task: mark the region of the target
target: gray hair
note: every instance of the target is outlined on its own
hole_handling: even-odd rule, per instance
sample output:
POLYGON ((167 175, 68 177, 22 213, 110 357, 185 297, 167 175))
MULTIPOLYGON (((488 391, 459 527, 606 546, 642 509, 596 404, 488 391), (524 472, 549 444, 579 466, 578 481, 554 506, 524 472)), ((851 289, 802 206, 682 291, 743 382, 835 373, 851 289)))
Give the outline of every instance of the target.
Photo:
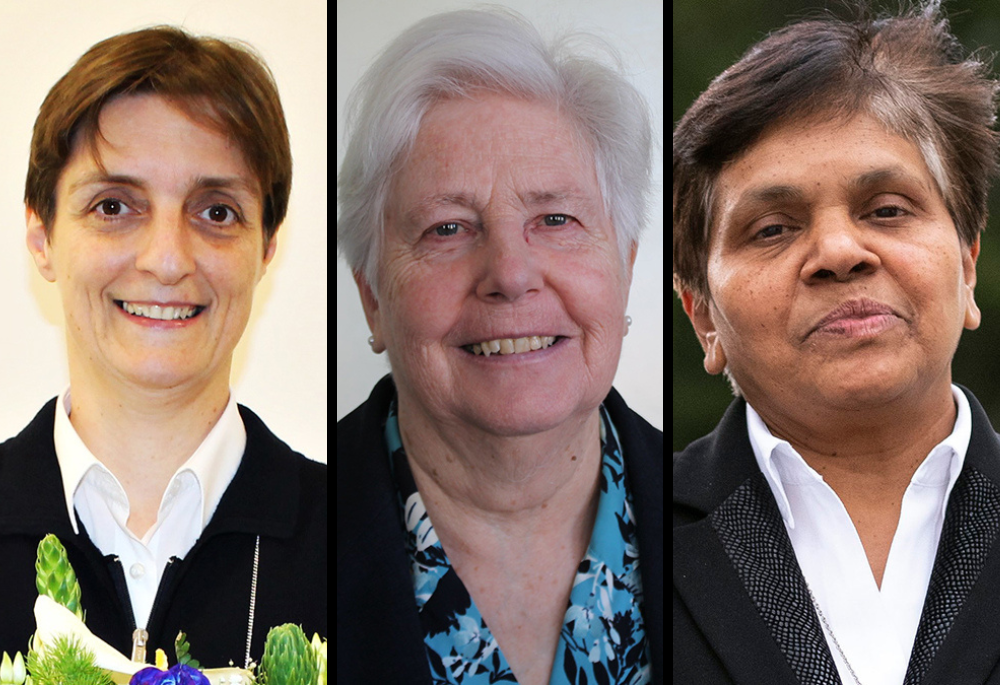
POLYGON ((648 106, 640 92, 623 77, 622 62, 612 47, 590 35, 585 38, 600 45, 616 64, 614 69, 572 47, 581 34, 565 36, 547 44, 533 25, 512 10, 493 8, 489 10, 464 10, 435 15, 412 26, 391 43, 367 71, 349 98, 346 131, 347 150, 338 176, 338 248, 354 272, 362 274, 378 298, 380 258, 387 201, 393 178, 417 136, 423 115, 438 101, 488 91, 553 105, 576 122, 583 139, 592 145, 597 175, 606 210, 616 231, 623 264, 646 224, 654 142, 648 106))

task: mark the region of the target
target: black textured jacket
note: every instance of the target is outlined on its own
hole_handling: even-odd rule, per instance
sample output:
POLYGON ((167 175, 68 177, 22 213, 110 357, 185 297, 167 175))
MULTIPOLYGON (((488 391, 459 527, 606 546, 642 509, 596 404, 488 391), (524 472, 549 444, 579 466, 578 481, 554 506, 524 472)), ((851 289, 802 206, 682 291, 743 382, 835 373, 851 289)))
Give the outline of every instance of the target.
MULTIPOLYGON (((338 523, 337 528, 337 684, 428 685, 432 682, 405 549, 405 538, 391 477, 382 427, 396 389, 390 375, 381 379, 367 401, 337 424, 338 523)), ((663 483, 664 461, 663 434, 631 410, 613 388, 604 403, 618 432, 634 505, 644 595, 643 613, 655 684, 664 683, 663 582, 663 483)))
MULTIPOLYGON (((184 558, 171 561, 163 576, 149 621, 149 655, 161 647, 175 663, 173 644, 179 631, 187 632, 191 655, 205 667, 244 666, 255 542, 259 533, 261 540, 251 658, 259 662, 267 629, 288 622, 301 624, 310 639, 314 631, 327 637, 327 467, 299 455, 273 435, 253 411, 238 406, 248 437, 241 464, 201 537, 184 558)), ((48 533, 55 533, 63 543, 79 580, 88 629, 128 657, 131 652, 131 636, 135 628, 123 570, 116 557, 103 555, 93 544, 81 523, 76 535, 68 518, 53 438, 56 399, 51 400, 19 435, 0 445, 0 651, 26 653, 29 636, 34 632, 35 564, 37 543, 48 533)))
MULTIPOLYGON (((737 400, 731 405, 715 430, 673 457, 673 681, 681 685, 795 685, 839 685, 840 679, 772 493, 756 462, 748 436, 745 401, 737 400)), ((904 685, 1000 685, 1000 442, 980 403, 963 387, 971 406, 972 432, 963 468, 950 495, 941 536, 904 685)))

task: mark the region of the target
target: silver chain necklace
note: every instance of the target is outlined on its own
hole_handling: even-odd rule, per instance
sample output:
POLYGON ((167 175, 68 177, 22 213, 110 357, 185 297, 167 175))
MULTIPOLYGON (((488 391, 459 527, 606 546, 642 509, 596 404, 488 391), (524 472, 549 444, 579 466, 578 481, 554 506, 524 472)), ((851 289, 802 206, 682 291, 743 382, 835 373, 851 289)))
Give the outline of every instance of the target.
POLYGON ((846 656, 835 635, 810 588, 806 582, 807 590, 814 606, 824 627, 831 637, 838 652, 847 666, 856 685, 861 685, 860 681, 846 656))
POLYGON ((246 645, 245 662, 244 668, 249 670, 250 660, 250 653, 255 611, 256 595, 259 563, 260 535, 256 537, 252 576, 247 637, 246 645))
MULTIPOLYGON (((260 536, 256 536, 252 573, 247 636, 244 668, 249 670, 251 661, 250 653, 255 613, 256 596, 259 564, 260 536)), ((148 633, 145 629, 136 629, 133 633, 133 644, 131 656, 131 661, 145 662, 148 633)), ((233 682, 243 682, 242 676, 233 676, 233 682)))

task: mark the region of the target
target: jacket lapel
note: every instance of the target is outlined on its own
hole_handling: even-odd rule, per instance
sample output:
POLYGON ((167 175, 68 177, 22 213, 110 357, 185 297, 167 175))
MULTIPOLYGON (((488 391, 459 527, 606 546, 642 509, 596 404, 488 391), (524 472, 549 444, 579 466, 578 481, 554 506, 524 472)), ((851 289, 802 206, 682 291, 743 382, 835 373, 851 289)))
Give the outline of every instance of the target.
POLYGON ((801 683, 841 685, 838 675, 774 500, 761 473, 748 479, 705 520, 674 532, 674 581, 694 619, 735 682, 760 682, 765 673, 774 685, 801 683))
POLYGON ((712 525, 742 583, 775 642, 799 681, 805 683, 840 685, 839 677, 778 509, 763 474, 758 473, 744 483, 710 517, 712 525))
POLYGON ((754 459, 746 428, 745 401, 734 402, 713 434, 680 456, 692 458, 674 466, 684 472, 683 482, 675 481, 675 509, 704 512, 708 515, 692 523, 674 526, 674 584, 692 618, 735 682, 767 682, 779 685, 798 683, 841 685, 839 677, 774 499, 754 459))
POLYGON ((906 675, 905 685, 916 685, 922 683, 949 632, 962 611, 973 610, 968 601, 969 595, 980 576, 1000 526, 1000 502, 997 486, 976 470, 966 467, 956 482, 950 497, 946 517, 906 675))
MULTIPOLYGON (((716 431, 675 457, 674 586, 686 612, 734 682, 760 682, 764 673, 771 683, 841 683, 774 499, 755 462, 747 435, 743 400, 732 404, 716 431)), ((963 387, 970 401, 973 428, 964 468, 950 495, 942 533, 906 675, 905 685, 943 685, 957 682, 1000 684, 1000 555, 996 550, 1000 535, 1000 441, 980 403, 963 387)), ((675 605, 675 630, 679 618, 675 605)))
POLYGON ((964 467, 950 495, 944 524, 905 680, 905 685, 953 682, 955 661, 960 662, 963 675, 992 673, 1000 656, 1000 641, 996 629, 1000 606, 996 590, 998 580, 997 559, 994 553, 1000 525, 1000 444, 985 412, 971 392, 962 388, 969 399, 972 416, 972 433, 964 467), (976 635, 977 648, 972 648, 962 637, 967 631, 976 635), (988 641, 981 640, 984 633, 992 635, 988 641))

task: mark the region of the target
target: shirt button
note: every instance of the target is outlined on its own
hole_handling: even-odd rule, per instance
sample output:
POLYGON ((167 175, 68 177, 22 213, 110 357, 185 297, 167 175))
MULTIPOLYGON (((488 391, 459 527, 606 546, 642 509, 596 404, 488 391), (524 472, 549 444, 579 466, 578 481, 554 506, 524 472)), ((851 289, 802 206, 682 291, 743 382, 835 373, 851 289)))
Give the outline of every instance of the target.
POLYGON ((144 566, 140 563, 136 563, 131 565, 129 570, 130 576, 134 579, 140 579, 145 575, 145 571, 144 566))

